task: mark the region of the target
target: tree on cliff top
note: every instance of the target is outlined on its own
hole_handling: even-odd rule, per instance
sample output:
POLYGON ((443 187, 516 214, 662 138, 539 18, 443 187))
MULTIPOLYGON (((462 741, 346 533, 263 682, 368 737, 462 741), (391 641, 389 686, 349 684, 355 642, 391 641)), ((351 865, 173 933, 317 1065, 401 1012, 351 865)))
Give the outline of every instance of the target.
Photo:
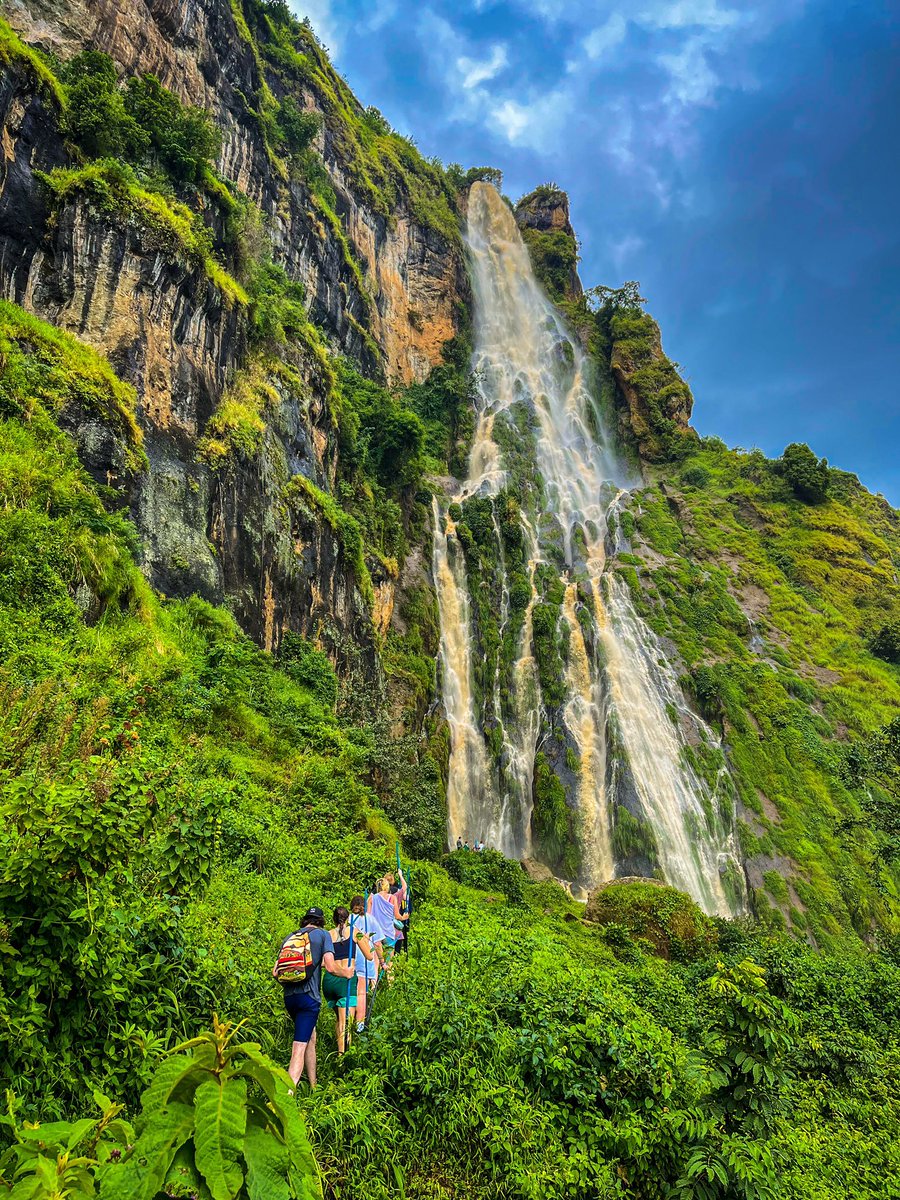
POLYGON ((640 284, 636 281, 627 281, 619 288, 615 288, 605 285, 598 285, 589 289, 585 293, 585 299, 590 309, 595 312, 605 311, 610 313, 621 312, 634 312, 642 310, 647 300, 640 295, 640 284))

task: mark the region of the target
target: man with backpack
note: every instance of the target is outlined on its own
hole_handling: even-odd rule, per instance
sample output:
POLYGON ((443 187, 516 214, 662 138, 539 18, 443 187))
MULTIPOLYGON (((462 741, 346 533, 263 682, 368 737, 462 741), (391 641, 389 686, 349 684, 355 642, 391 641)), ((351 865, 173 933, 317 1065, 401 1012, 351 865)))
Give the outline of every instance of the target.
POLYGON ((335 961, 332 938, 325 928, 325 916, 321 909, 313 907, 306 912, 300 928, 286 938, 282 944, 272 974, 283 985, 285 1006, 294 1023, 293 1047, 288 1072, 296 1086, 305 1071, 311 1087, 316 1087, 317 1064, 316 1059, 316 1025, 321 1006, 321 974, 323 966, 331 974, 347 979, 356 978, 356 964, 335 961))

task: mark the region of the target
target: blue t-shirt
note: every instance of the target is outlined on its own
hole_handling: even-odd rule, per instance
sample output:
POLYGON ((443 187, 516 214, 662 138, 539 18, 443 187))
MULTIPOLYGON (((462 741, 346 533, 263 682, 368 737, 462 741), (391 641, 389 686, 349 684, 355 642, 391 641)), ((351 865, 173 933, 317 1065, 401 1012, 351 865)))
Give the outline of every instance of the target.
POLYGON ((326 953, 335 953, 330 933, 315 926, 304 926, 301 931, 308 933, 313 961, 313 968, 308 978, 301 982, 284 985, 284 995, 305 994, 315 1001, 321 1003, 321 994, 320 990, 321 980, 322 960, 326 953))

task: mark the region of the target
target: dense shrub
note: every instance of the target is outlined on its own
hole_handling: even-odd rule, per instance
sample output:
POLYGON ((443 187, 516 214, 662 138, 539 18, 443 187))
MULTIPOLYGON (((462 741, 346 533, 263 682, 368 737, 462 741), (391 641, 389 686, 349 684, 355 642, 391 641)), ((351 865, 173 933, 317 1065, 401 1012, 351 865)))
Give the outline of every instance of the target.
POLYGON ((525 878, 521 865, 504 857, 500 852, 488 848, 478 851, 464 848, 447 854, 442 861, 450 877, 465 885, 485 891, 500 891, 511 905, 523 904, 525 878))
POLYGON ((900 663, 900 620, 894 620, 880 627, 869 639, 869 645, 873 654, 889 663, 900 663))
POLYGON ((590 895, 585 915, 587 919, 602 924, 613 924, 624 927, 637 936, 649 940, 661 957, 682 961, 707 957, 718 941, 715 926, 690 897, 672 888, 648 882, 609 883, 590 895))
POLYGON ((146 75, 128 80, 124 100, 126 113, 146 132, 152 154, 166 171, 177 181, 199 184, 212 167, 220 149, 221 135, 208 114, 199 108, 186 106, 153 75, 146 75))
POLYGON ((706 487, 710 480, 710 475, 707 469, 700 465, 696 465, 688 468, 682 472, 680 477, 682 484, 691 487, 702 489, 706 487))
POLYGON ((345 469, 357 468, 381 487, 391 489, 417 484, 421 476, 425 429, 420 418, 397 397, 381 384, 362 376, 345 360, 339 370, 339 402, 342 461, 345 469))
POLYGON ((124 95, 120 87, 114 63, 108 55, 92 50, 85 50, 76 55, 61 68, 60 77, 67 90, 67 104, 62 121, 62 131, 89 155, 102 158, 119 157, 132 162, 142 160, 148 152, 151 142, 150 134, 126 108, 124 95))
POLYGON ((120 85, 113 60, 100 51, 86 50, 76 55, 61 68, 60 77, 67 90, 67 103, 63 119, 63 130, 80 148, 93 157, 115 157, 139 164, 149 157, 177 182, 201 184, 212 168, 220 146, 220 135, 207 112, 185 105, 154 76, 149 74, 129 79, 124 88, 120 85))
POLYGON ((821 503, 827 498, 829 486, 829 474, 827 462, 824 458, 818 460, 807 445, 800 443, 793 443, 785 448, 780 463, 783 476, 798 497, 808 503, 821 503))
POLYGON ((282 640, 278 656, 279 666, 289 677, 308 689, 330 708, 336 703, 338 692, 338 680, 331 662, 325 654, 300 635, 292 632, 286 632, 282 640))

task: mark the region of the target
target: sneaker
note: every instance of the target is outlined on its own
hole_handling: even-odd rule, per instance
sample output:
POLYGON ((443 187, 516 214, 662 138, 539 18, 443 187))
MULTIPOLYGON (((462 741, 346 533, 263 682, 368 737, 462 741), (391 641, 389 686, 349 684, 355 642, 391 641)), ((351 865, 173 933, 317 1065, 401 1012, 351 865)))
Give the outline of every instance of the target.
POLYGON ((357 1033, 362 1033, 365 1029, 365 1024, 362 1022, 357 1022, 356 1029, 357 1033))

